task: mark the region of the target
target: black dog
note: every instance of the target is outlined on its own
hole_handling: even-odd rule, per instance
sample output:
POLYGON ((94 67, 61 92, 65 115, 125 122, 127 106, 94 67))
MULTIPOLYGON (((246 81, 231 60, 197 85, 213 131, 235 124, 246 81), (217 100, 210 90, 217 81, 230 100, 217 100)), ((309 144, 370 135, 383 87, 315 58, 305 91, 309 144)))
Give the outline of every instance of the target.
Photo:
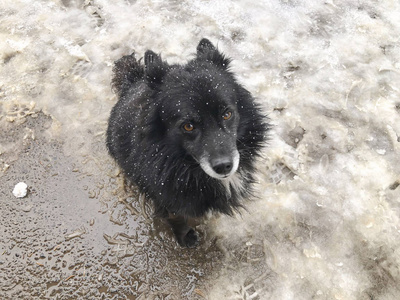
POLYGON ((252 190, 251 186, 254 181, 255 159, 259 154, 266 139, 268 125, 250 93, 237 83, 233 74, 229 70, 230 60, 218 51, 208 39, 202 39, 198 45, 196 57, 185 65, 169 65, 158 55, 151 51, 146 51, 144 58, 144 66, 134 58, 134 54, 123 57, 115 62, 112 84, 119 97, 119 101, 112 110, 107 133, 107 145, 110 153, 116 160, 126 175, 154 204, 156 214, 168 220, 180 246, 193 247, 198 243, 198 235, 187 223, 187 218, 203 216, 207 211, 216 211, 230 215, 240 207, 243 199, 251 196, 252 190))

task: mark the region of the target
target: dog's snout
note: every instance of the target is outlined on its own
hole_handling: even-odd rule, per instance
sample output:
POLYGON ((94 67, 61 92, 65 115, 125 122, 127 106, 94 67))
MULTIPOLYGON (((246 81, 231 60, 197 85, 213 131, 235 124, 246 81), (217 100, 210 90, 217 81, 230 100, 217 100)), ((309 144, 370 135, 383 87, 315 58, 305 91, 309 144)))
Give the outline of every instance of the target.
POLYGON ((211 161, 211 164, 214 171, 218 174, 222 175, 229 174, 233 167, 233 161, 229 158, 219 158, 211 161))

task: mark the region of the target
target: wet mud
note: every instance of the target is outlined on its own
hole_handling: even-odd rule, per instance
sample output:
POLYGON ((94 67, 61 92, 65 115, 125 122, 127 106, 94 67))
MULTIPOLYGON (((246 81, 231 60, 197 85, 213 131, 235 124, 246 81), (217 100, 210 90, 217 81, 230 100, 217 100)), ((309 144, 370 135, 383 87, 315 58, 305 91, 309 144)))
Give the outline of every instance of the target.
POLYGON ((2 153, 3 171, 0 183, 1 196, 0 205, 0 242, 1 246, 0 261, 0 299, 176 299, 181 298, 204 299, 206 292, 205 280, 220 267, 222 255, 212 240, 204 242, 206 232, 200 227, 203 237, 203 244, 197 249, 181 249, 176 243, 166 224, 153 219, 151 206, 136 192, 134 187, 128 186, 110 159, 100 164, 105 172, 96 174, 88 173, 86 165, 93 163, 94 158, 83 158, 64 155, 62 140, 50 139, 45 133, 53 124, 52 118, 39 111, 25 117, 22 124, 1 119, 3 128, 1 139, 13 145, 14 150, 2 153), (15 198, 11 191, 19 180, 28 184, 28 195, 23 198, 15 198))

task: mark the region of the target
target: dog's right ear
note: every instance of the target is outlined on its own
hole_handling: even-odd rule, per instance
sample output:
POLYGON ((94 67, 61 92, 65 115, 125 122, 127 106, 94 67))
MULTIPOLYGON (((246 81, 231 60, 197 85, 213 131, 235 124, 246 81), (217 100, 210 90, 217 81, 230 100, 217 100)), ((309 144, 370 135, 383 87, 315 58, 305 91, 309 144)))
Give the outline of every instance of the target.
POLYGON ((204 38, 199 42, 199 43, 197 47, 197 58, 201 60, 206 60, 223 69, 226 70, 229 68, 229 64, 231 60, 221 53, 218 50, 208 39, 204 38))
POLYGON ((199 42, 199 43, 197 47, 197 51, 198 55, 201 54, 203 54, 209 51, 214 51, 218 50, 216 48, 208 39, 204 38, 199 42))
POLYGON ((147 81, 151 87, 154 87, 162 83, 162 80, 168 70, 168 66, 166 63, 162 62, 160 55, 158 55, 152 51, 148 49, 145 53, 144 59, 145 67, 145 77, 147 81))

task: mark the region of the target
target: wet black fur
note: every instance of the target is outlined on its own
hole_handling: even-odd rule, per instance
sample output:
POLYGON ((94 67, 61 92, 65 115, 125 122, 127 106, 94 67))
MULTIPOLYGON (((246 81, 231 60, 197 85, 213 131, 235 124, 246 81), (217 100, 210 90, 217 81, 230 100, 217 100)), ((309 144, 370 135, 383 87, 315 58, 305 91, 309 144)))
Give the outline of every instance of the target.
POLYGON ((198 44, 196 57, 184 65, 170 65, 152 51, 146 51, 143 64, 135 59, 134 54, 125 56, 115 62, 112 84, 120 99, 111 112, 107 134, 107 145, 110 152, 131 182, 135 183, 153 202, 157 215, 167 218, 179 242, 182 246, 194 247, 198 241, 196 232, 186 224, 187 218, 200 217, 209 211, 215 211, 230 215, 242 205, 242 200, 251 196, 254 181, 255 161, 265 143, 268 124, 250 93, 239 84, 229 69, 230 60, 218 51, 206 38, 198 44), (175 128, 176 119, 192 113, 191 102, 199 107, 196 112, 200 117, 213 114, 221 106, 223 101, 235 109, 237 126, 236 147, 240 154, 240 163, 237 173, 241 176, 243 189, 228 191, 221 181, 206 174, 195 159, 184 149, 191 148, 191 138, 175 128))

